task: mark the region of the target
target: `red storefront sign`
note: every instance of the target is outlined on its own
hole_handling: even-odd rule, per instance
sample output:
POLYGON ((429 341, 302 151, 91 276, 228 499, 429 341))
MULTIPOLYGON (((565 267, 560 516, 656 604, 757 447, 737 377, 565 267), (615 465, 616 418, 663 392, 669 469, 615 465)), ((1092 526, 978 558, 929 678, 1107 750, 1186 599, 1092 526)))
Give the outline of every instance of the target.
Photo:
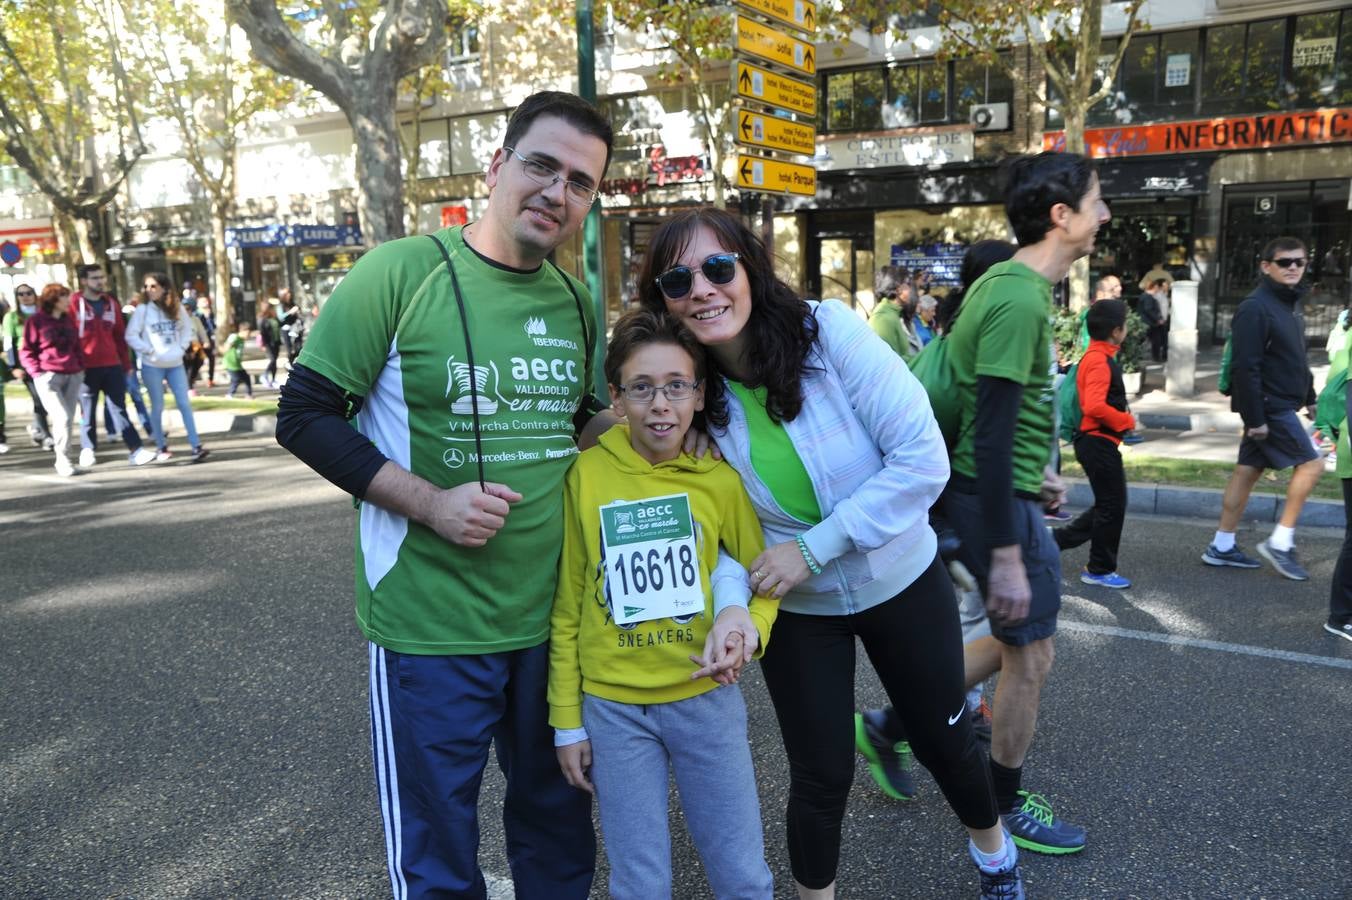
MULTIPOLYGON (((1097 158, 1158 154, 1251 150, 1278 147, 1315 145, 1352 141, 1352 107, 1298 112, 1263 114, 1145 125, 1088 129, 1085 135, 1086 153, 1097 158)), ((1058 151, 1065 150, 1065 133, 1059 131, 1044 133, 1044 149, 1058 151)))

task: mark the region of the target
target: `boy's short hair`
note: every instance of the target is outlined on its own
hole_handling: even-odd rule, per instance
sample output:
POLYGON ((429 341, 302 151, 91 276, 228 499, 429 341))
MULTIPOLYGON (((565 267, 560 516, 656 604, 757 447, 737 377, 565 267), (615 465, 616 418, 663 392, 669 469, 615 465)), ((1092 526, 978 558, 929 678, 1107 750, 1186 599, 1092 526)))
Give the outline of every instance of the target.
POLYGON ((1056 204, 1065 204, 1078 211, 1096 173, 1093 161, 1079 154, 1049 151, 1037 154, 1015 157, 1006 165, 1005 211, 1019 246, 1025 247, 1041 243, 1053 226, 1050 211, 1056 204))
POLYGON ((604 371, 608 384, 618 387, 621 383, 620 370, 629 357, 640 348, 652 344, 671 344, 685 350, 693 360, 696 379, 703 380, 707 371, 705 349, 692 334, 681 325, 677 319, 665 312, 636 308, 624 314, 614 326, 604 361, 604 371))
POLYGON ((1086 315, 1086 325, 1090 338, 1096 340, 1107 340, 1114 330, 1125 325, 1127 318, 1127 308, 1125 302, 1119 299, 1099 300, 1090 307, 1086 315))
POLYGON ((91 272, 102 271, 103 266, 94 262, 93 264, 83 264, 77 267, 76 272, 77 276, 77 280, 84 280, 91 272))
POLYGON ((1307 250, 1305 245, 1300 239, 1289 236, 1283 236, 1271 240, 1263 249, 1261 256, 1262 261, 1271 262, 1278 252, 1300 251, 1305 254, 1307 250))

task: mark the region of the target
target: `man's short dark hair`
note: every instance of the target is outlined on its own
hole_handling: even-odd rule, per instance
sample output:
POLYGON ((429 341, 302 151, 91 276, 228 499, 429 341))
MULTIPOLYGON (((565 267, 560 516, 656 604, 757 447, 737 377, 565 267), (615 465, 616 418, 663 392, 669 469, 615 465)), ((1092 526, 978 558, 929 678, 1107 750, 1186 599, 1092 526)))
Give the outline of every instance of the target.
POLYGON ((610 162, 614 139, 612 125, 595 106, 574 94, 557 91, 540 91, 526 98, 513 112, 509 119, 502 146, 514 148, 536 119, 542 116, 553 116, 563 120, 584 134, 591 135, 603 141, 606 147, 606 159, 602 175, 610 162))
POLYGON ((1306 246, 1300 239, 1290 236, 1283 236, 1272 240, 1265 246, 1260 257, 1262 261, 1272 262, 1277 253, 1295 251, 1299 251, 1303 254, 1307 252, 1306 246))
POLYGON ((1078 211, 1096 173, 1094 163, 1085 156, 1071 153, 1045 152, 1016 157, 1005 166, 1005 210, 1017 242, 1022 248, 1040 243, 1053 226, 1050 214, 1052 207, 1061 202, 1078 211))
POLYGON ((1107 340, 1115 329, 1125 325, 1127 317, 1127 306, 1122 300, 1113 299, 1099 301, 1090 306, 1086 315, 1086 325, 1090 338, 1096 340, 1107 340))
POLYGON ((103 268, 100 264, 83 264, 77 268, 76 272, 78 281, 84 281, 91 272, 101 272, 103 268))

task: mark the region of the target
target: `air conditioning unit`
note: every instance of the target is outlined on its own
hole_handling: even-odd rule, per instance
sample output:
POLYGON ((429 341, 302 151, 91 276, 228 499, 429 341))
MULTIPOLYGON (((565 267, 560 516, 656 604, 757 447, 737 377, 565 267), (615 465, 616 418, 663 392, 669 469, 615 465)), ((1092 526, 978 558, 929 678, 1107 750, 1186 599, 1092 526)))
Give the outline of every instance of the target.
POLYGON ((1008 130, 1010 126, 1010 109, 1008 103, 994 103, 990 104, 975 105, 971 108, 969 121, 974 126, 974 130, 979 132, 1008 130))

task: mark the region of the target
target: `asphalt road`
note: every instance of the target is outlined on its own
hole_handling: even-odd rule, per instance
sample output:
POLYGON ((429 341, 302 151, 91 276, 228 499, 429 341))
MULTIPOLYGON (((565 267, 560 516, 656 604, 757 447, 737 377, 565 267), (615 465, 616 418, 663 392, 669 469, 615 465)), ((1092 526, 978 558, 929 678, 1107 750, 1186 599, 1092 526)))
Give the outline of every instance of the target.
MULTIPOLYGON (((59 480, 36 452, 21 447, 0 459, 0 672, 0 896, 7 898, 371 898, 387 896, 383 845, 367 753, 366 651, 352 620, 351 503, 261 436, 214 437, 210 462, 133 468, 102 462, 89 476, 59 480)), ((1346 818, 1352 805, 1345 761, 1352 725, 1352 645, 1322 633, 1328 585, 1341 533, 1304 531, 1297 537, 1314 579, 1297 585, 1271 573, 1207 569, 1198 560, 1213 523, 1145 518, 1128 521, 1121 568, 1139 587, 1118 594, 1068 581, 1058 652, 1025 782, 1089 830, 1090 847, 1076 858, 1023 857, 1028 895, 1042 898, 1352 897, 1346 818)), ((877 792, 861 763, 846 822, 839 895, 850 898, 969 898, 977 893, 962 831, 926 774, 917 801, 897 804, 877 792)), ((783 898, 793 895, 781 828, 788 773, 771 708, 755 667, 744 681, 771 865, 783 898)), ((496 877, 507 875, 496 803, 502 781, 492 768, 485 789, 483 868, 496 877)), ((679 898, 709 896, 699 865, 678 821, 674 831, 679 898)), ((882 694, 866 663, 858 671, 858 704, 878 704, 882 694)), ((1084 559, 1083 551, 1065 557, 1072 576, 1084 559)), ((1248 531, 1239 538, 1250 549, 1262 535, 1248 531)))

